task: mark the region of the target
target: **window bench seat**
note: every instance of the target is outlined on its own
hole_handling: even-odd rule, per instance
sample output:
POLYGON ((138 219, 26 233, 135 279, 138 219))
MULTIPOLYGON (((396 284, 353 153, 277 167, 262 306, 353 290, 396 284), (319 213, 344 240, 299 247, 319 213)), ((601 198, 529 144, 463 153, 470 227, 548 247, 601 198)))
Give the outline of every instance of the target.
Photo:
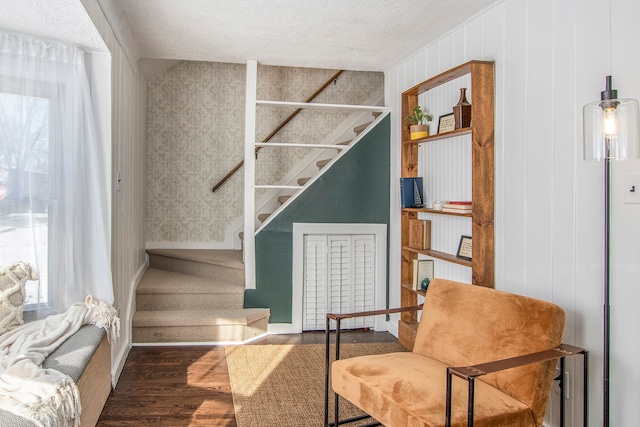
MULTIPOLYGON (((80 422, 81 427, 91 427, 95 426, 100 416, 102 409, 111 390, 111 349, 104 329, 91 325, 84 325, 45 359, 42 367, 57 370, 71 377, 79 389, 82 407, 80 422)), ((36 426, 33 422, 9 412, 0 410, 0 427, 31 427, 36 426)))

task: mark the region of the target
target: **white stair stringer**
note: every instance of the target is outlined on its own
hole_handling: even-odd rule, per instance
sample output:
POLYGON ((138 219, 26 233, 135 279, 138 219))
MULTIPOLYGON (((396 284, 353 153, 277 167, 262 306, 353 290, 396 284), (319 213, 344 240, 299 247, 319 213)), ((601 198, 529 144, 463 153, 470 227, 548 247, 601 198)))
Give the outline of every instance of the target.
MULTIPOLYGON (((356 135, 353 129, 358 126, 372 121, 373 117, 370 112, 354 112, 318 144, 325 145, 337 145, 348 140, 353 140, 343 149, 322 148, 314 149, 310 143, 311 151, 275 184, 279 186, 298 186, 297 182, 298 178, 309 178, 308 182, 300 190, 290 189, 269 189, 257 200, 254 218, 254 227, 257 233, 277 215, 283 208, 289 204, 309 185, 330 168, 333 161, 319 172, 316 163, 320 160, 331 158, 339 158, 364 136, 387 113, 382 113, 361 135, 356 135), (258 214, 273 213, 265 222, 258 221, 258 214), (287 202, 281 205, 278 201, 279 196, 291 196, 287 202)), ((242 248, 242 241, 238 234, 243 231, 243 218, 241 216, 226 229, 225 236, 231 236, 233 248, 238 249, 242 248)), ((380 89, 364 102, 365 105, 382 105, 384 101, 383 89, 380 89)))
MULTIPOLYGON (((313 162, 313 169, 314 171, 310 178, 301 189, 292 194, 286 202, 280 205, 272 211, 273 213, 260 224, 256 230, 256 235, 263 229, 281 212, 286 208, 311 185, 325 173, 331 169, 332 165, 336 162, 350 150, 372 129, 390 113, 384 112, 379 115, 365 130, 356 137, 353 140, 345 149, 341 150, 335 155, 330 160, 327 164, 318 171, 318 167, 313 162)), ((274 198, 277 203, 277 196, 282 195, 279 191, 274 198)), ((305 175, 304 172, 301 176, 305 175)), ((311 176, 307 174, 306 176, 311 176)))

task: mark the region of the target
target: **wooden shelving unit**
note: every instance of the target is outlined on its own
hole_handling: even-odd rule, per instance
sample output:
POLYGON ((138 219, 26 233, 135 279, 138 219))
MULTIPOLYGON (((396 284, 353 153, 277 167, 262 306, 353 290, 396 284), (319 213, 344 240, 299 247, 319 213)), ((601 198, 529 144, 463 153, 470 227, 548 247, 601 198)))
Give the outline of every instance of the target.
MULTIPOLYGON (((472 188, 473 210, 471 214, 456 214, 424 208, 402 208, 401 217, 402 257, 401 262, 401 306, 417 305, 417 295, 424 296, 425 292, 412 289, 413 260, 420 254, 472 268, 472 284, 487 287, 493 287, 495 270, 494 257, 494 63, 487 61, 470 61, 423 82, 402 93, 402 117, 409 115, 418 104, 418 96, 424 94, 441 85, 468 74, 471 79, 471 108, 472 126, 446 133, 429 136, 416 140, 411 140, 408 128, 404 125, 402 130, 401 177, 418 177, 418 146, 423 143, 467 135, 471 144, 472 188), (420 213, 469 217, 472 223, 473 252, 472 261, 461 259, 452 254, 431 250, 414 249, 408 246, 409 230, 409 220, 417 218, 420 213)), ((402 313, 399 325, 399 342, 408 349, 413 349, 418 322, 416 313, 402 313)))

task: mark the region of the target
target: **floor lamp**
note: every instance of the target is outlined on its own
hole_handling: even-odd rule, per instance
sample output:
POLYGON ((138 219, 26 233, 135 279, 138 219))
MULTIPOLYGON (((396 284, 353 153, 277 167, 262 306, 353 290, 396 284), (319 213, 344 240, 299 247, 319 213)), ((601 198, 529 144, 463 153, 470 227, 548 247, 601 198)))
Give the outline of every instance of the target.
POLYGON ((618 160, 636 159, 640 158, 639 103, 634 99, 620 99, 617 95, 617 91, 612 88, 611 76, 606 76, 606 89, 601 92, 601 100, 585 105, 583 111, 584 160, 604 160, 604 203, 605 207, 604 216, 604 277, 603 290, 604 294, 603 331, 604 338, 603 349, 603 427, 609 427, 609 379, 610 357, 610 308, 609 301, 610 279, 610 243, 611 161, 618 160))

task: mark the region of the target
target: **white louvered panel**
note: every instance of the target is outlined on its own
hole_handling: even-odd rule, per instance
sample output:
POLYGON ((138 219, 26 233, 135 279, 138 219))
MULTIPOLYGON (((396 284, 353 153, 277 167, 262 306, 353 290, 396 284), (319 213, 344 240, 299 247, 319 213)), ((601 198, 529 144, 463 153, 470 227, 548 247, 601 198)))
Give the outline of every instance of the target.
MULTIPOLYGON (((373 255, 374 249, 374 235, 358 235, 353 237, 353 262, 354 266, 353 270, 354 274, 353 286, 352 311, 357 312, 373 310, 374 306, 374 259, 373 255)), ((371 317, 362 317, 360 318, 355 318, 352 326, 356 328, 374 327, 374 319, 371 317)))
POLYGON ((329 256, 329 269, 330 281, 329 288, 330 300, 329 311, 339 313, 346 313, 350 311, 350 294, 349 289, 352 284, 350 259, 351 257, 351 247, 350 236, 339 235, 328 236, 329 256))
MULTIPOLYGON (((326 312, 344 313, 373 310, 375 305, 374 295, 375 275, 375 235, 304 235, 304 287, 303 330, 323 330, 326 326, 326 312)), ((342 329, 365 328, 374 327, 375 318, 346 319, 341 324, 342 329)))
POLYGON ((310 235, 304 235, 304 283, 303 330, 315 330, 324 328, 327 303, 327 240, 326 236, 310 235))

